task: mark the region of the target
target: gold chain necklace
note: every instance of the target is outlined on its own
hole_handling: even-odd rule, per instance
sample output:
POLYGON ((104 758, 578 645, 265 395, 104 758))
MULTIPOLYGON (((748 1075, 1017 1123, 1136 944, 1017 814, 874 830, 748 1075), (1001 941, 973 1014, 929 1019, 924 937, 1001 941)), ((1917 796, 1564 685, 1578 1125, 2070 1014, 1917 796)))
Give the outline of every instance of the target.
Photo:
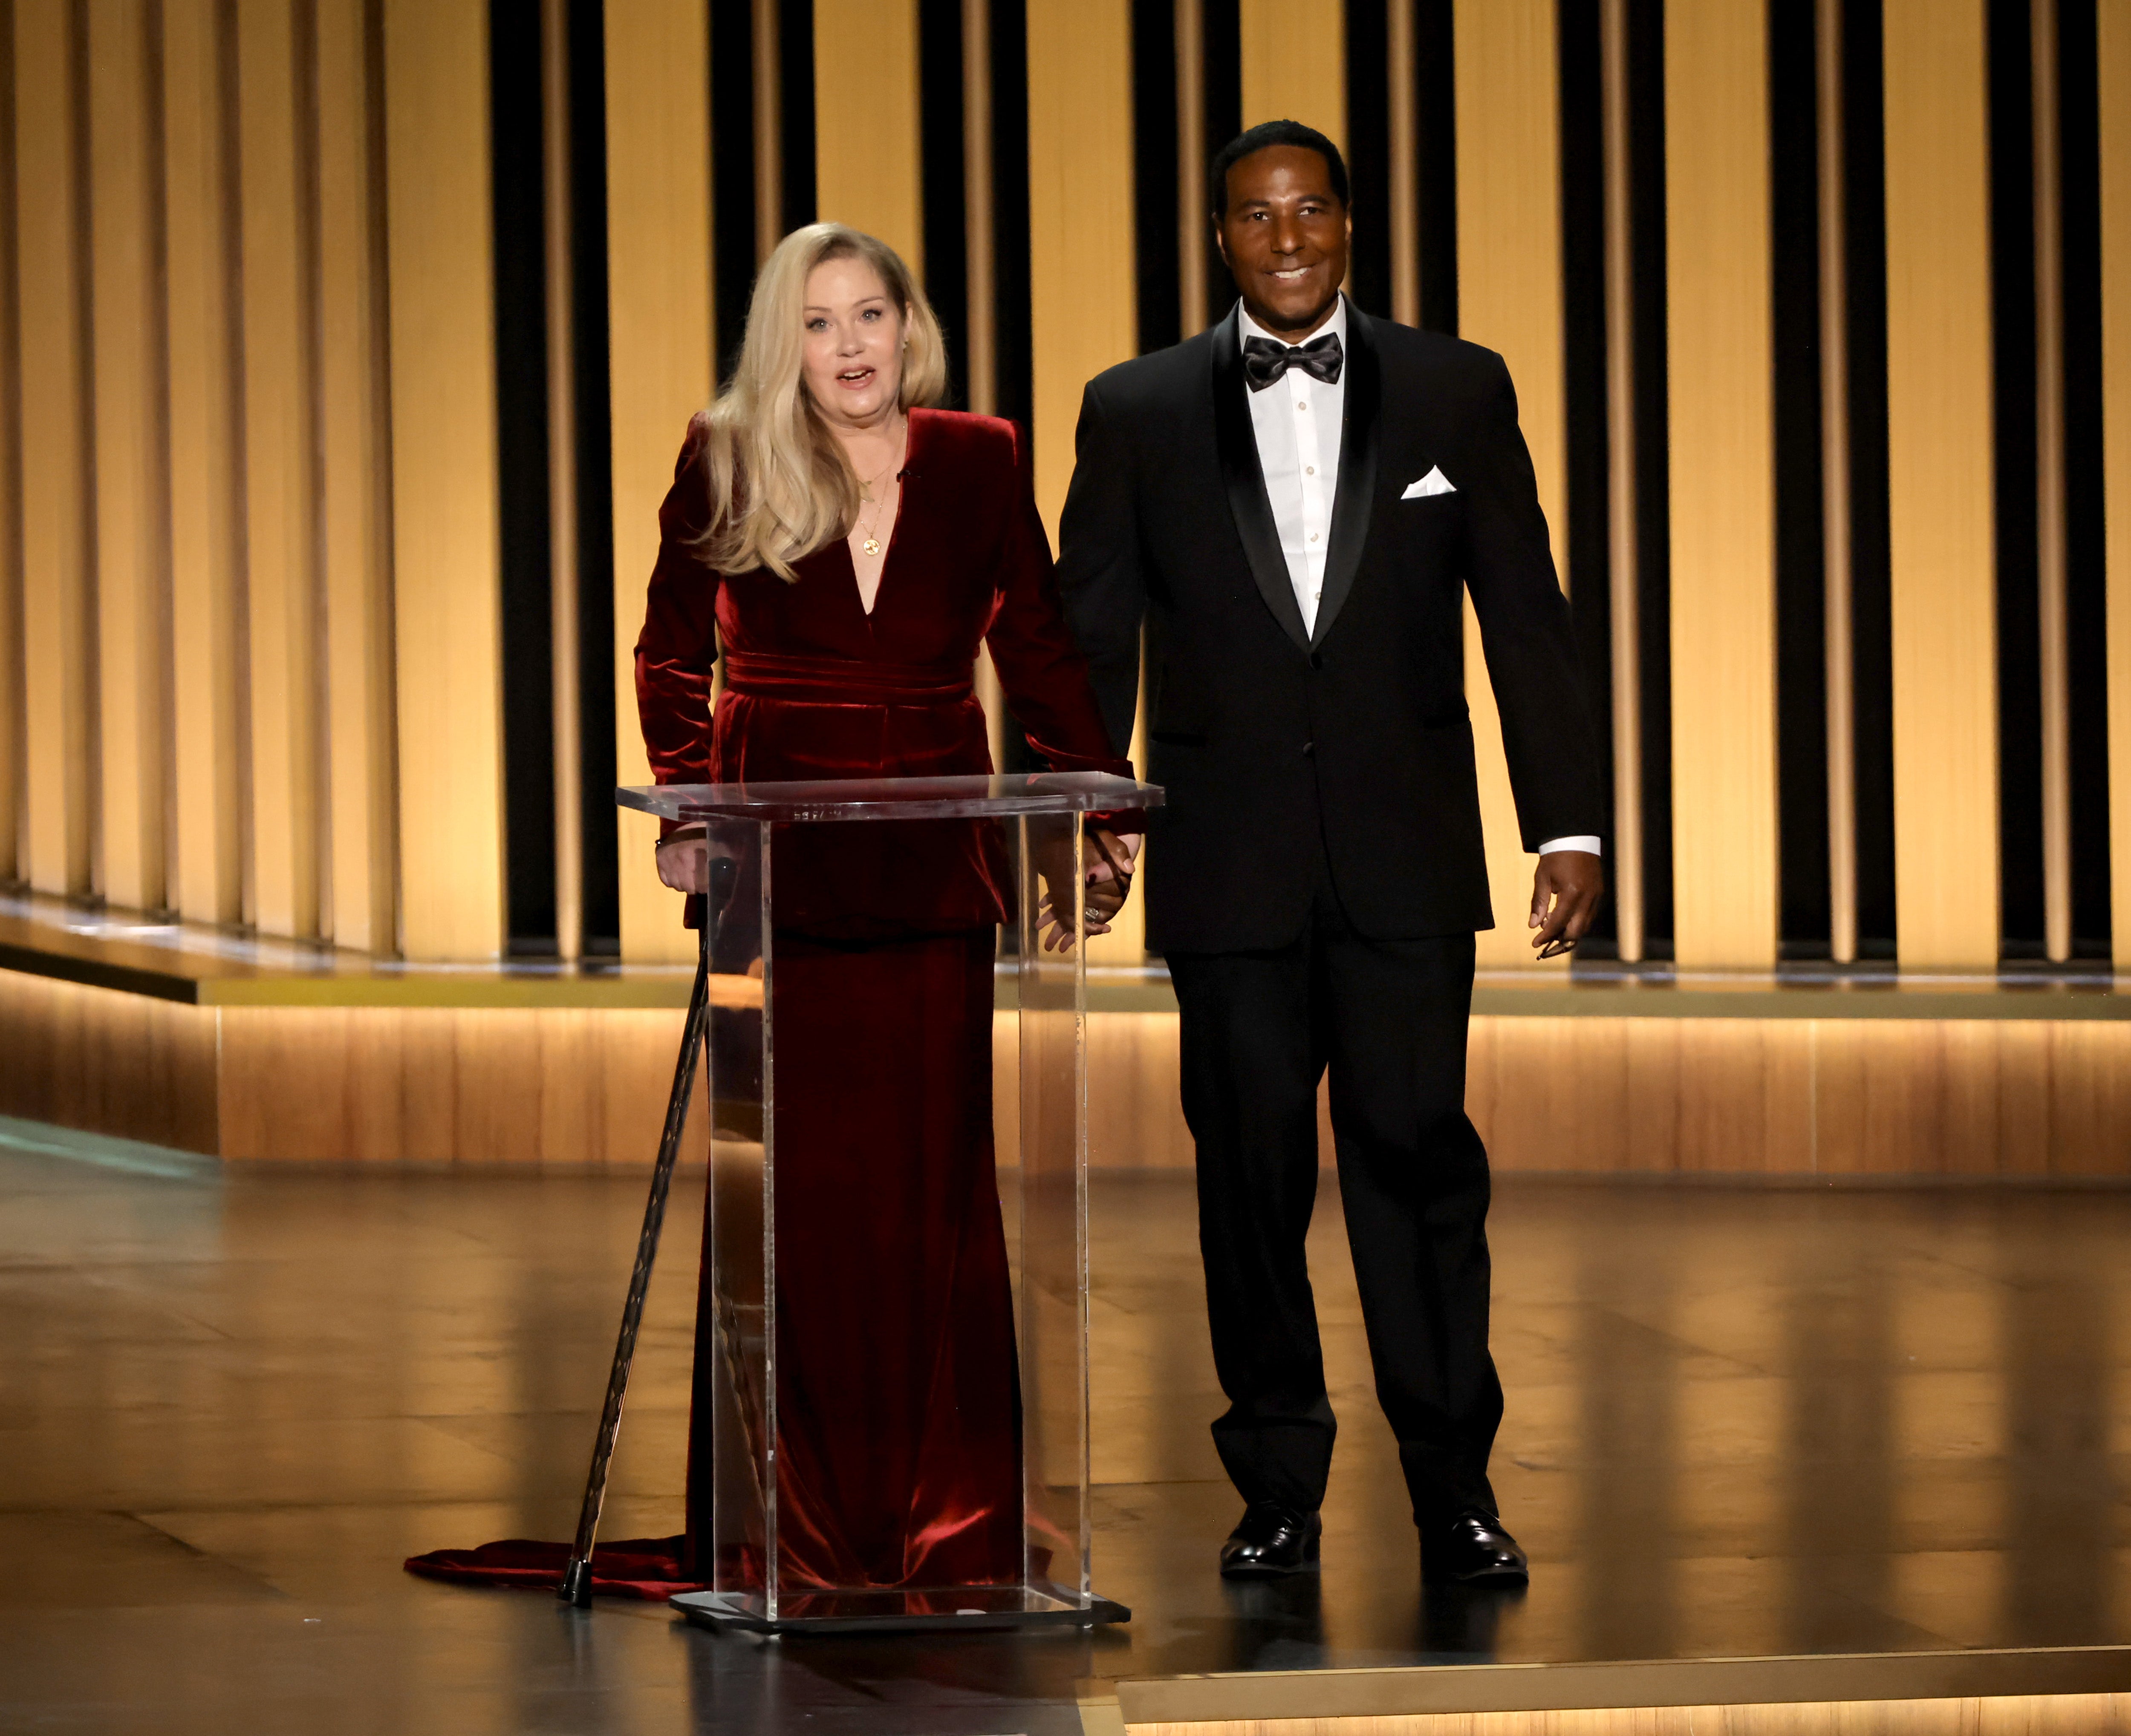
POLYGON ((857 527, 862 534, 861 548, 869 558, 879 557, 883 548, 875 532, 884 500, 877 500, 873 493, 874 489, 898 468, 901 461, 899 456, 873 479, 861 481, 861 500, 874 505, 872 524, 869 524, 862 513, 857 527))

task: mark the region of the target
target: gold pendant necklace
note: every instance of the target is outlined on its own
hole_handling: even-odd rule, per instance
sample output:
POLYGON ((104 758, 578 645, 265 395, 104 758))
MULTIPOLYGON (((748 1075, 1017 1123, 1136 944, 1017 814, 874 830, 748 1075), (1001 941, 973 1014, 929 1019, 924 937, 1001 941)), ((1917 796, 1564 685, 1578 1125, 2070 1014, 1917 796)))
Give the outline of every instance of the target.
POLYGON ((862 519, 859 526, 862 537, 861 546, 865 555, 869 558, 879 557, 881 552, 881 544, 876 532, 879 514, 876 510, 874 526, 869 526, 862 519))
POLYGON ((874 489, 897 471, 901 461, 899 455, 874 478, 860 481, 861 501, 874 505, 874 523, 869 526, 862 514, 857 528, 862 535, 861 548, 868 558, 879 558, 882 553, 882 543, 877 533, 880 507, 884 503, 874 497, 874 489))
POLYGON ((861 484, 862 500, 874 505, 874 524, 869 527, 862 517, 859 526, 863 538, 861 546, 865 555, 871 559, 879 557, 883 547, 876 533, 881 505, 885 504, 875 499, 872 490, 891 473, 884 470, 879 476, 861 484))

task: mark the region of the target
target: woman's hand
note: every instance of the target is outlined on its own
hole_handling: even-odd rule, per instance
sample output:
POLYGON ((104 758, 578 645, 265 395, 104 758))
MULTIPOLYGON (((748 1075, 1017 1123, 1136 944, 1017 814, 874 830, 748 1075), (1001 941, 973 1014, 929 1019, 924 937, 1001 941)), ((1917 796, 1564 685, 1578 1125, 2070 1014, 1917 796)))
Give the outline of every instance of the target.
MULTIPOLYGON (((1129 894, 1134 867, 1143 839, 1137 834, 1127 835, 1123 839, 1104 826, 1091 826, 1085 835, 1082 864, 1085 886, 1082 897, 1083 933, 1089 936, 1107 933, 1129 894)), ((1043 950, 1069 951, 1075 942, 1069 913, 1061 914, 1057 897, 1070 867, 1065 849, 1058 849, 1056 873, 1051 860, 1042 863, 1046 889, 1041 911, 1043 950)))
POLYGON ((675 835, 662 841, 656 849, 656 864, 660 880, 667 887, 685 893, 700 895, 708 892, 708 843, 703 834, 675 835))

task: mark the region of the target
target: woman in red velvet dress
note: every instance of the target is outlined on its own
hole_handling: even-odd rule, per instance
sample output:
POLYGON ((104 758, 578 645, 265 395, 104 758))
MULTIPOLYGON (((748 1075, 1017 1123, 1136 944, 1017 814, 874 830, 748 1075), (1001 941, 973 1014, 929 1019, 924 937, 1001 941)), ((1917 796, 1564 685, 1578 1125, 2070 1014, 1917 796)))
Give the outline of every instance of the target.
MULTIPOLYGON (((1053 769, 1131 772, 1110 748, 1083 662, 1060 615, 1024 444, 1010 423, 929 409, 946 385, 939 327, 900 259, 872 238, 824 223, 788 237, 764 268, 735 385, 691 426, 661 517, 662 543, 636 658, 639 710, 654 773, 661 783, 889 777, 989 772, 985 720, 971 686, 978 645, 987 644, 1016 718, 1053 769), (711 662, 722 647, 725 682, 711 709, 711 662)), ((784 1585, 924 1586, 1016 1581, 1022 1531, 1012 1309, 991 1141, 994 932, 1012 901, 996 827, 874 825, 786 831, 773 885, 778 1022, 778 1531, 784 1585)), ((692 1442, 687 1578, 706 1580, 711 1466, 701 1405, 692 1442)), ((660 878, 678 892, 705 887, 706 844, 671 835, 658 847, 660 878)), ((1120 901, 1114 877, 1091 889, 1092 929, 1120 901)), ((714 1340, 708 1296, 698 1312, 699 1356, 714 1340)))
MULTIPOLYGON (((667 499, 636 663, 641 726, 660 783, 986 774, 993 769, 972 675, 979 644, 988 646, 1016 720, 1053 769, 1131 772, 1110 747, 1083 662, 1061 617, 1024 442, 1009 422, 931 409, 947 385, 940 328, 903 261, 881 242, 839 225, 817 223, 786 237, 761 271, 735 381, 689 428, 667 499), (712 664, 722 648, 725 680, 712 710, 712 664)), ((778 1526, 783 1585, 921 1587, 1016 1582, 1022 1571, 1018 1394, 1008 1270, 993 1162, 991 1038, 995 925, 1011 917, 1012 891, 995 826, 788 828, 777 845, 773 911, 777 1007, 778 1526)), ((594 1556, 595 1590, 661 1596, 710 1580, 714 1306, 706 1285, 699 1300, 686 1538, 603 1545, 594 1556)), ((517 1542, 418 1557, 409 1566, 437 1577, 553 1585, 566 1547, 517 1542)), ((1136 843, 1092 827, 1085 933, 1099 933, 1122 903, 1136 843)), ((679 892, 706 889, 709 854, 700 829, 668 825, 657 853, 661 880, 679 892)))

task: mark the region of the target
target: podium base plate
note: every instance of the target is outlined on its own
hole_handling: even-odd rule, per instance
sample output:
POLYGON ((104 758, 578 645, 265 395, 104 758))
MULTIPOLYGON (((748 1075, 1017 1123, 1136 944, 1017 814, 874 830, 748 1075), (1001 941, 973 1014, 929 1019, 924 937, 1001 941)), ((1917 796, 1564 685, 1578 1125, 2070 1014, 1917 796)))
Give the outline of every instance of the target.
POLYGON ((945 1633, 1019 1629, 1042 1626, 1089 1627, 1129 1621, 1130 1609, 1097 1595, 1086 1597, 1042 1581, 1025 1585, 951 1587, 917 1590, 828 1590, 781 1595, 774 1618, 768 1614, 766 1600, 759 1593, 689 1592, 672 1596, 668 1604, 692 1623, 714 1629, 766 1634, 905 1632, 945 1633))

